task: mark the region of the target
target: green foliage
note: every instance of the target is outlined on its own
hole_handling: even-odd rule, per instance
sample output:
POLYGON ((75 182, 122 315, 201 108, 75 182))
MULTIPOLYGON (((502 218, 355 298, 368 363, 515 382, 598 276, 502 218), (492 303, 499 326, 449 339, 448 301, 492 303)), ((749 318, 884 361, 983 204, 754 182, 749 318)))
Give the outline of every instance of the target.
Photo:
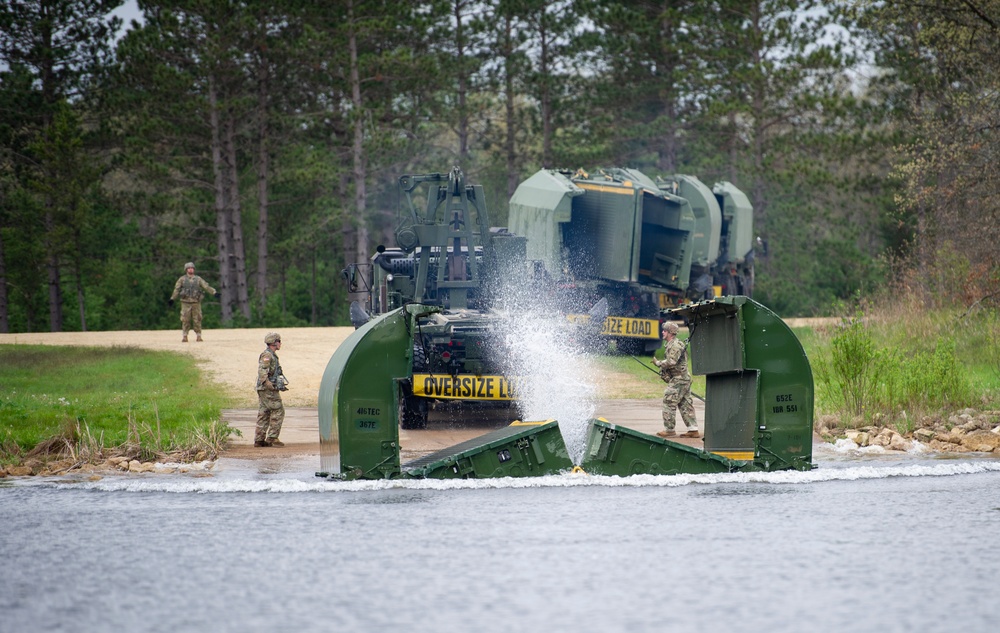
POLYGON ((872 335, 860 319, 848 320, 843 326, 840 333, 832 339, 832 349, 831 370, 822 372, 822 376, 831 378, 838 391, 843 406, 849 414, 859 416, 871 413, 875 399, 875 394, 879 378, 886 368, 887 360, 876 348, 872 335))
POLYGON ((1000 288, 997 259, 996 62, 995 0, 976 8, 940 2, 836 3, 796 0, 642 3, 606 0, 303 3, 285 0, 265 3, 145 2, 143 26, 116 40, 108 3, 60 1, 0 4, 0 233, 7 318, 11 331, 46 330, 53 312, 62 312, 62 329, 175 328, 178 316, 164 304, 181 263, 192 258, 210 284, 221 289, 220 269, 239 258, 236 286, 255 299, 252 316, 227 318, 231 305, 204 303, 206 327, 234 324, 344 324, 347 311, 337 277, 344 264, 366 260, 376 243, 391 244, 398 175, 443 171, 459 163, 471 181, 484 184, 495 223, 502 226, 510 187, 539 168, 629 166, 657 175, 692 172, 708 183, 727 179, 748 193, 755 208, 755 232, 769 243, 769 253, 756 252, 756 297, 782 316, 828 314, 836 304, 886 284, 881 255, 906 255, 907 282, 923 285, 931 305, 970 304, 1000 288), (855 54, 863 49, 879 67, 874 73, 857 73, 855 54), (62 301, 50 302, 50 283, 61 290, 62 301), (229 236, 245 245, 219 246, 229 236))
POLYGON ((227 400, 212 383, 204 380, 193 359, 179 354, 124 348, 85 348, 5 345, 0 347, 0 441, 6 453, 29 451, 50 438, 63 436, 73 442, 95 442, 106 450, 128 445, 139 445, 144 458, 164 453, 183 452, 202 443, 204 437, 229 433, 216 427, 227 400))
MULTIPOLYGON (((946 412, 966 407, 982 406, 1000 398, 1000 382, 994 381, 991 385, 975 378, 982 349, 969 348, 965 330, 954 332, 935 326, 935 318, 924 315, 912 319, 919 335, 904 335, 908 328, 899 320, 887 321, 869 316, 845 320, 830 337, 816 341, 812 361, 815 372, 818 409, 837 414, 847 424, 867 424, 882 420, 894 420, 902 424, 910 424, 915 415, 946 412)), ((996 353, 997 346, 995 340, 983 349, 996 353)))

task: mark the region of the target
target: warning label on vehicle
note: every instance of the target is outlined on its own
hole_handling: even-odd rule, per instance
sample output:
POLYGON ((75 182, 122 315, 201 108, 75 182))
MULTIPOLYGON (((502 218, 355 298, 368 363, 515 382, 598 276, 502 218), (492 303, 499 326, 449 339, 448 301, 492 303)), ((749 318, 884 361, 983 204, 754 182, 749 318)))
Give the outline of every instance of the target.
POLYGON ((447 375, 414 374, 412 378, 413 382, 413 394, 419 397, 443 399, 482 400, 516 400, 516 379, 493 375, 459 375, 455 376, 447 375))
MULTIPOLYGON (((600 334, 607 336, 653 339, 659 339, 659 333, 658 320, 654 319, 632 318, 628 317, 608 316, 605 320, 600 334)), ((566 319, 575 323, 588 323, 591 317, 585 314, 569 314, 566 319)))

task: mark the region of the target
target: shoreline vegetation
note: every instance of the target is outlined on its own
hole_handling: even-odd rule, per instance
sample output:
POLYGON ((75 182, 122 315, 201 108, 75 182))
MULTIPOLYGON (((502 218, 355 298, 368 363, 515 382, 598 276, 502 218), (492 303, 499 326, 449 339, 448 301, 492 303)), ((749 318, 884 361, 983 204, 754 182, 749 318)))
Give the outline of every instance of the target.
MULTIPOLYGON (((181 353, 126 347, 103 348, 12 344, 0 346, 0 477, 112 471, 175 472, 204 468, 223 453, 231 436, 240 432, 221 421, 221 411, 238 401, 230 386, 208 379, 195 358, 181 353)), ((812 365, 815 388, 815 433, 826 442, 850 441, 859 448, 874 447, 895 451, 927 450, 950 453, 990 453, 1000 457, 1000 321, 992 310, 925 312, 899 301, 887 309, 862 311, 835 324, 794 328, 812 365)), ((601 381, 600 399, 658 397, 659 377, 627 356, 607 356, 597 359, 598 370, 616 379, 601 381)), ((695 376, 693 390, 703 394, 704 378, 695 376)))
POLYGON ((88 470, 100 464, 121 470, 151 469, 151 463, 187 464, 217 459, 235 430, 220 421, 221 410, 231 401, 220 385, 205 379, 194 358, 179 353, 147 350, 134 347, 107 348, 31 345, 0 345, 0 474, 59 474, 73 470, 88 470))

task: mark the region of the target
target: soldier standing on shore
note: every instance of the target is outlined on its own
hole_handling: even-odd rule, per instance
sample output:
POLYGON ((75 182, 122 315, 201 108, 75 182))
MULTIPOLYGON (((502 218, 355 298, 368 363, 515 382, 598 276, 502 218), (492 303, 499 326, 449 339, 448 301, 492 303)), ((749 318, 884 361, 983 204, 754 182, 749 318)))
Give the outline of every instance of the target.
POLYGON ((664 341, 664 359, 661 361, 654 358, 653 363, 660 368, 660 374, 666 385, 662 402, 662 414, 665 430, 655 434, 663 438, 675 437, 676 410, 680 411, 683 420, 688 430, 681 437, 700 438, 691 392, 691 378, 687 370, 686 345, 676 337, 679 327, 675 322, 668 322, 663 325, 662 337, 664 341))
POLYGON ((281 347, 281 339, 279 333, 271 332, 265 336, 264 341, 267 347, 259 356, 257 381, 256 387, 259 398, 259 406, 255 434, 254 447, 281 447, 285 444, 278 439, 284 416, 284 410, 280 391, 286 390, 284 377, 277 354, 281 347))
POLYGON ((175 284, 173 292, 169 300, 169 305, 173 307, 175 299, 180 298, 181 302, 181 310, 180 317, 183 333, 182 342, 187 342, 189 330, 194 328, 197 343, 203 341, 201 334, 202 328, 202 318, 201 301, 206 291, 216 297, 217 291, 210 286, 199 276, 195 275, 195 267, 193 262, 186 262, 185 267, 185 274, 180 277, 175 284))

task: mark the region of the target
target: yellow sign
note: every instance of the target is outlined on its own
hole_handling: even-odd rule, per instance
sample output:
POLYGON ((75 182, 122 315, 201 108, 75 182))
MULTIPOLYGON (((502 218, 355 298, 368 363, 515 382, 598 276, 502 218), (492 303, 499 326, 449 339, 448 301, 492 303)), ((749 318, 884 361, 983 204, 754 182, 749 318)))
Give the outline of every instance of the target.
POLYGON ((617 194, 630 195, 634 195, 634 189, 631 188, 632 182, 624 183, 625 187, 617 186, 600 185, 589 183, 575 183, 579 187, 583 189, 603 192, 617 194))
MULTIPOLYGON (((660 339, 659 328, 659 323, 657 319, 649 319, 609 316, 605 320, 600 334, 607 336, 652 339, 656 340, 660 339)), ((568 314, 567 319, 574 323, 588 323, 591 316, 585 314, 568 314)))
POLYGON ((461 374, 456 376, 445 374, 436 375, 426 374, 414 374, 412 378, 414 395, 420 397, 442 399, 481 400, 516 400, 516 389, 514 380, 503 376, 487 375, 482 376, 461 374))

